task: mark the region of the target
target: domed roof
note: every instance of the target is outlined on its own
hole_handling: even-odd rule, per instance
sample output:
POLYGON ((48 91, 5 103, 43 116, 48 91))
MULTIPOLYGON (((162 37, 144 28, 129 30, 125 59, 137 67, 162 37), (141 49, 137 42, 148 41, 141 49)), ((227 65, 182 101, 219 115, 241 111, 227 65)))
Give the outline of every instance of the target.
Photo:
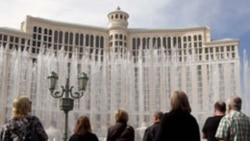
POLYGON ((125 14, 128 18, 129 16, 130 15, 126 12, 122 11, 120 7, 119 6, 115 9, 117 10, 111 11, 108 15, 108 16, 112 14, 125 14))

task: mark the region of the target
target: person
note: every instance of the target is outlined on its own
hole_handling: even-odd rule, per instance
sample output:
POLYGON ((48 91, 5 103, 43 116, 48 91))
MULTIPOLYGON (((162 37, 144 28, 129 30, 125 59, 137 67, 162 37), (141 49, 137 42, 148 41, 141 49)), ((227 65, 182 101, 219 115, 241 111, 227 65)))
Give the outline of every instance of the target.
POLYGON ((30 100, 27 96, 19 96, 15 98, 14 99, 12 105, 12 115, 11 119, 7 121, 3 127, 0 134, 0 141, 18 141, 31 139, 32 141, 31 135, 33 138, 32 132, 36 132, 35 133, 40 140, 41 141, 47 141, 48 137, 40 121, 37 117, 30 114, 31 110, 31 104, 32 104, 30 100))
POLYGON ((214 105, 214 116, 208 117, 206 120, 202 130, 203 135, 202 137, 208 141, 219 141, 215 138, 215 134, 218 126, 220 122, 220 121, 225 114, 226 110, 226 105, 224 101, 217 101, 214 105))
POLYGON ((227 101, 227 113, 221 120, 217 129, 215 136, 218 140, 223 141, 250 141, 250 118, 243 113, 241 112, 242 102, 241 98, 237 96, 231 96, 227 101))
POLYGON ((69 141, 98 141, 98 139, 96 135, 97 134, 92 133, 92 131, 90 121, 88 117, 86 116, 79 116, 76 122, 74 129, 74 131, 73 135, 70 136, 69 141))
POLYGON ((164 114, 160 111, 155 111, 157 112, 154 112, 152 117, 153 123, 153 125, 152 125, 147 128, 146 129, 144 133, 143 140, 144 141, 153 141, 156 136, 156 133, 160 132, 159 131, 160 126, 158 125, 160 125, 160 121, 163 115, 164 114))
POLYGON ((106 140, 109 141, 134 141, 135 139, 135 131, 133 127, 131 125, 127 124, 128 120, 129 119, 128 114, 125 110, 119 109, 116 111, 115 112, 115 124, 109 127, 108 130, 107 136, 106 140))
POLYGON ((171 95, 170 100, 170 112, 164 114, 162 119, 160 123, 160 128, 158 133, 154 141, 162 141, 166 140, 169 141, 201 141, 199 127, 197 122, 195 118, 190 114, 191 112, 191 108, 188 99, 187 95, 183 91, 179 90, 175 90, 171 95))

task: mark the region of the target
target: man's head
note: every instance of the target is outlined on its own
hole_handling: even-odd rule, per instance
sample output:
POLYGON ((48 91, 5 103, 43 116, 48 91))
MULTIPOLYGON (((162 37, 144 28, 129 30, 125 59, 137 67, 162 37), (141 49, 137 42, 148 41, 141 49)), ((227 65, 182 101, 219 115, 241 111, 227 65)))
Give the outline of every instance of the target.
POLYGON ((163 113, 161 111, 157 111, 153 113, 153 122, 159 122, 163 116, 163 113))
POLYGON ((215 115, 218 115, 225 114, 226 110, 226 105, 224 101, 217 101, 214 105, 214 111, 215 115))
POLYGON ((232 110, 240 111, 241 110, 242 102, 241 98, 237 96, 233 96, 231 97, 227 100, 228 112, 230 112, 232 110))

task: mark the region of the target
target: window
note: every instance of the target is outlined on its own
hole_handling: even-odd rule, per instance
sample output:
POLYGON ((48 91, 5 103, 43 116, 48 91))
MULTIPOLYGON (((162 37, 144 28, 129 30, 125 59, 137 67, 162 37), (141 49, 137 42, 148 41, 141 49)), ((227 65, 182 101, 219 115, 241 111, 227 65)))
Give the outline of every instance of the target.
POLYGON ((79 41, 79 35, 80 34, 76 33, 75 38, 75 44, 78 45, 79 41))
POLYGON ((92 34, 90 37, 90 47, 93 47, 94 45, 94 36, 92 34))
POLYGON ((44 32, 44 34, 47 34, 47 29, 45 27, 44 32))
POLYGON ((85 44, 88 48, 89 44, 89 35, 87 33, 86 38, 85 44))
POLYGON ((58 35, 58 31, 55 31, 54 34, 54 42, 57 43, 58 35))
POLYGON ((194 35, 194 41, 197 41, 197 37, 198 36, 194 35))
POLYGON ((183 39, 184 42, 186 42, 186 36, 184 36, 183 39))
POLYGON ((99 36, 96 36, 96 45, 95 45, 97 48, 100 47, 99 42, 99 36))
POLYGON ((70 39, 69 42, 72 46, 73 42, 73 33, 71 31, 70 35, 70 39))
POLYGON ((199 40, 202 40, 202 36, 200 35, 198 35, 199 40))
POLYGON ((38 29, 39 34, 40 33, 42 33, 42 28, 40 26, 38 29))
POLYGON ((63 32, 61 30, 59 33, 59 43, 62 43, 63 36, 63 32))
POLYGON ((37 27, 35 25, 33 28, 33 32, 37 32, 37 27))
POLYGON ((65 32, 65 36, 64 41, 65 44, 68 44, 68 32, 65 32))
POLYGON ((101 37, 100 42, 100 47, 103 48, 104 46, 104 37, 101 37))

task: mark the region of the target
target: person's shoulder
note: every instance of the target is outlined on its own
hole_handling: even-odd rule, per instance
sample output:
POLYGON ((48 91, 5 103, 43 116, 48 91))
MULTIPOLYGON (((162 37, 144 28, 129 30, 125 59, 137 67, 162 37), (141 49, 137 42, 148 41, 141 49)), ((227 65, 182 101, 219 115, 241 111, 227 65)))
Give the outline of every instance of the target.
POLYGON ((164 112, 162 119, 168 118, 176 114, 173 113, 175 112, 166 112, 165 114, 164 112))
POLYGON ((75 134, 74 134, 69 137, 69 141, 77 141, 77 140, 79 137, 79 135, 75 134))
POLYGON ((134 130, 134 127, 130 125, 129 126, 128 124, 126 128, 130 130, 134 130))
POLYGON ((206 121, 207 122, 211 122, 212 121, 220 119, 219 120, 224 116, 211 116, 207 118, 206 121))
POLYGON ((89 138, 91 138, 93 140, 98 140, 98 138, 96 134, 91 132, 88 132, 89 138))

